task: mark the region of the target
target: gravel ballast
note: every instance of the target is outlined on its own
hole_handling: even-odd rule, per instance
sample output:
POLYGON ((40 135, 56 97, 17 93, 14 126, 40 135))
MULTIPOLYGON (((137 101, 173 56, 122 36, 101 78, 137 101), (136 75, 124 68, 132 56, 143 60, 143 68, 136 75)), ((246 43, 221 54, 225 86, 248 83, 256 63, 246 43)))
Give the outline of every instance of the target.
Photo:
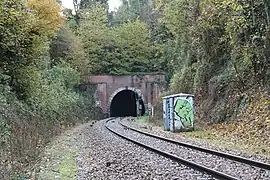
POLYGON ((105 127, 105 121, 100 121, 92 126, 89 125, 84 127, 78 135, 77 139, 79 140, 79 152, 77 157, 78 173, 77 179, 81 180, 90 179, 163 179, 194 179, 198 180, 215 179, 210 176, 202 173, 180 164, 174 162, 145 149, 120 138, 108 131, 105 127))
MULTIPOLYGON (((252 167, 248 165, 236 162, 205 153, 194 150, 187 148, 181 147, 177 145, 170 143, 165 142, 161 140, 147 136, 141 134, 124 128, 119 125, 121 124, 116 123, 112 123, 110 126, 115 129, 133 139, 141 142, 147 144, 151 144, 152 147, 165 151, 186 159, 211 168, 239 178, 247 180, 252 179, 270 179, 270 171, 259 169, 261 168, 252 167)), ((129 122, 131 121, 123 120, 124 124, 135 127, 134 122, 129 122)), ((195 143, 191 143, 189 140, 189 143, 193 144, 195 143)), ((204 145, 204 147, 208 145, 204 145)), ((152 133, 154 132, 149 132, 152 133)), ((226 152, 229 153, 231 152, 226 152)), ((252 158, 255 159, 257 158, 252 158)))
MULTIPOLYGON (((107 130, 105 126, 106 121, 102 120, 92 125, 92 123, 81 125, 65 133, 50 144, 44 154, 36 174, 37 179, 76 179, 80 180, 97 179, 126 179, 150 179, 156 180, 171 179, 188 180, 192 179, 201 180, 216 179, 209 175, 200 172, 161 156, 121 138, 107 130)), ((200 152, 194 152, 189 149, 176 147, 176 145, 170 144, 145 136, 124 128, 118 123, 118 119, 108 123, 109 127, 135 140, 142 142, 151 146, 187 159, 196 163, 215 168, 225 170, 225 172, 241 179, 270 179, 270 175, 269 171, 259 170, 257 168, 246 165, 239 165, 239 163, 231 162, 230 160, 224 161, 223 158, 219 158, 200 152)), ((124 120, 125 123, 133 123, 124 120)))
POLYGON ((265 163, 270 164, 270 157, 256 154, 234 148, 232 144, 230 148, 229 148, 225 146, 219 145, 223 143, 222 142, 216 143, 214 141, 198 138, 188 138, 184 136, 179 133, 173 133, 169 131, 165 131, 160 127, 134 120, 134 118, 126 118, 122 120, 123 124, 127 125, 127 126, 135 128, 142 131, 154 134, 160 136, 173 139, 179 141, 202 147, 208 148, 219 151, 227 153, 238 156, 240 156, 265 163))

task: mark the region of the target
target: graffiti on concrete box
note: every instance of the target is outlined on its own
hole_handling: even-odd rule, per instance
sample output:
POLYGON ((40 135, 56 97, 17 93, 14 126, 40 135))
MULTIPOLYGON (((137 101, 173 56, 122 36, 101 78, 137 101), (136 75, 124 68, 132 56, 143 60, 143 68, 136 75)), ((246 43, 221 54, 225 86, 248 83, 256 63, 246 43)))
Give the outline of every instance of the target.
POLYGON ((185 94, 181 93, 182 94, 177 94, 164 97, 163 98, 163 108, 164 128, 165 130, 170 131, 176 132, 177 131, 189 131, 194 129, 194 96, 189 94, 185 94))
POLYGON ((192 97, 188 97, 182 98, 184 97, 177 97, 179 98, 175 98, 174 105, 174 116, 177 129, 178 129, 180 125, 180 129, 187 129, 193 127, 194 119, 193 101, 193 99, 192 97))

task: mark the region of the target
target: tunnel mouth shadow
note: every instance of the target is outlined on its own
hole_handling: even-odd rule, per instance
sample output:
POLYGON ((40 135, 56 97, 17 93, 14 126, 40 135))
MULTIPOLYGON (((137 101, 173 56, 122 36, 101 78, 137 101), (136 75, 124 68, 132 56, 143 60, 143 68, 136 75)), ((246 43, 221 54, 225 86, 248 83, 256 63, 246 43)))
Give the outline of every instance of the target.
POLYGON ((145 113, 145 109, 143 101, 139 98, 137 93, 131 90, 123 90, 119 92, 113 97, 110 107, 110 116, 113 117, 125 117, 129 116, 136 117, 139 115, 143 115, 145 113))

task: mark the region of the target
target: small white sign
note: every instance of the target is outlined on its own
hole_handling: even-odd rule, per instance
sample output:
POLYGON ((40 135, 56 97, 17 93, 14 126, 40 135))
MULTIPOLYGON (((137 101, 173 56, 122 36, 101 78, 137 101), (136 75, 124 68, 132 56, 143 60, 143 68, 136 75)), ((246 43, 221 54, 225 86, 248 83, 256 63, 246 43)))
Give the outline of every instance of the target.
POLYGON ((96 101, 96 106, 100 107, 101 105, 101 101, 96 101))

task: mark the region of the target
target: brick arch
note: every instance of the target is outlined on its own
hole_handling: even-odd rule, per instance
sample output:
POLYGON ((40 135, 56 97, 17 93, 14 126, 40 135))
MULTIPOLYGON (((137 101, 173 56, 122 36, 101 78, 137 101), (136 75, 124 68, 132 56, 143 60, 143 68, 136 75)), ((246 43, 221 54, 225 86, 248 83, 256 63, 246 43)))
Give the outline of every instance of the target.
POLYGON ((135 92, 133 93, 137 93, 138 96, 141 97, 141 98, 143 102, 145 107, 146 107, 145 104, 146 106, 143 94, 140 89, 139 89, 132 87, 121 87, 117 89, 110 95, 110 96, 108 100, 107 108, 109 116, 110 114, 110 109, 111 103, 114 97, 120 92, 125 90, 129 90, 135 92))

